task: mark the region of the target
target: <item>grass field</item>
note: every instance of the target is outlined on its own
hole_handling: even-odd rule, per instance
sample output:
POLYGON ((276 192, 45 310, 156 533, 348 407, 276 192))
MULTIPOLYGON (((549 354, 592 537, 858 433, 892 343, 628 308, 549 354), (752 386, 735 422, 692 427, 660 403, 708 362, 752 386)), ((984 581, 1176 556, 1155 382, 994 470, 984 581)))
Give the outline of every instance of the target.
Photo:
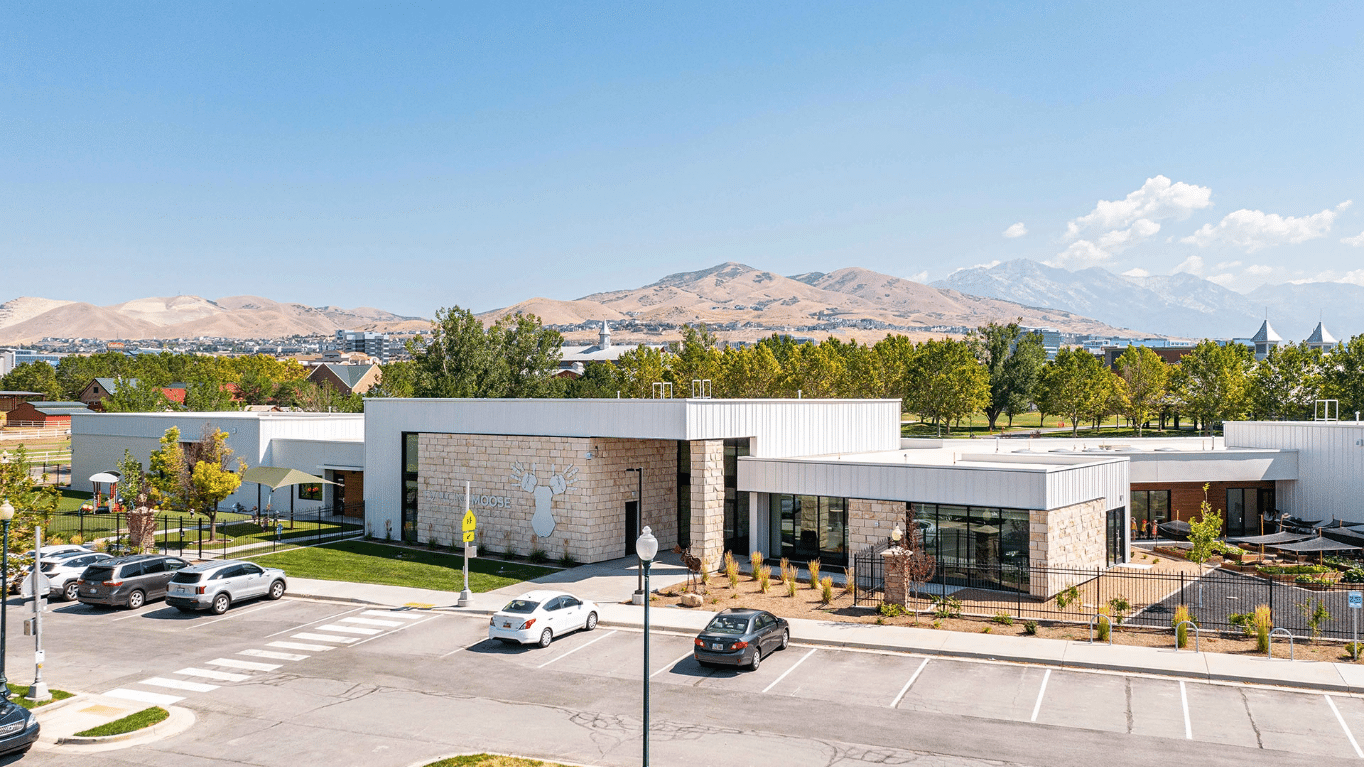
MULTIPOLYGON (((280 568, 293 577, 401 586, 459 592, 463 587, 463 558, 456 555, 361 541, 342 541, 324 545, 250 557, 261 565, 280 568)), ((554 572, 548 568, 494 559, 475 558, 470 560, 470 589, 475 592, 485 592, 554 572)))

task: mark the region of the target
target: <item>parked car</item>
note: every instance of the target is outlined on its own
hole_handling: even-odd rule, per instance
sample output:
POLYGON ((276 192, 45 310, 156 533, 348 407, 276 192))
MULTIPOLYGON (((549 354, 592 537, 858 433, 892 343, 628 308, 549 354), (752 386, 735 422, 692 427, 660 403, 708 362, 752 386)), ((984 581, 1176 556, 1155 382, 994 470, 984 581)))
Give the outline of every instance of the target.
POLYGON ((508 643, 537 644, 541 647, 548 647, 554 638, 579 629, 589 631, 596 628, 598 621, 598 608, 594 602, 577 598, 565 592, 541 590, 528 592, 514 599, 491 617, 488 634, 489 639, 496 639, 508 643))
POLYGON ((84 604, 107 606, 123 605, 131 609, 140 608, 145 602, 165 597, 170 579, 174 574, 190 565, 185 559, 163 555, 132 555, 97 562, 87 567, 78 580, 78 601, 84 604))
POLYGON ((757 671, 764 655, 789 647, 790 633, 788 621, 765 611, 743 608, 730 608, 716 615, 694 641, 694 657, 701 666, 724 665, 745 666, 757 671))
MULTIPOLYGON (((78 594, 78 579, 89 565, 114 558, 111 555, 99 552, 83 552, 77 551, 58 554, 51 557, 44 556, 40 569, 48 584, 47 598, 75 601, 78 594)), ((21 593, 27 596, 32 596, 32 573, 25 577, 21 593)))
POLYGON ((216 614, 223 614, 235 603, 261 597, 276 600, 285 595, 287 584, 285 572, 275 568, 265 568, 255 563, 228 560, 193 565, 177 572, 171 576, 166 600, 168 604, 182 611, 209 610, 216 614))
POLYGON ((0 707, 0 755, 28 751, 39 738, 40 730, 39 722, 32 712, 15 703, 6 701, 0 707))
MULTIPOLYGON (((22 563, 17 566, 17 577, 12 577, 9 581, 8 588, 9 594, 21 594, 23 582, 32 569, 35 550, 30 550, 18 556, 11 555, 10 561, 22 563)), ((41 556, 45 560, 58 557, 82 553, 93 553, 92 550, 80 545, 68 544, 42 546, 41 556)))

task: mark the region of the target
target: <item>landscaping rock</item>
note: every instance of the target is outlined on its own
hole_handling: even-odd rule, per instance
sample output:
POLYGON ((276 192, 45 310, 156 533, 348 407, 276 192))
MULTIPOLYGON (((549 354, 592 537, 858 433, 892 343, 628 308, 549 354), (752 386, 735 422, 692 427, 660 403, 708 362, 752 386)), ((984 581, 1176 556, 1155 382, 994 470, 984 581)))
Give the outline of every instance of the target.
POLYGON ((703 605, 704 601, 701 595, 689 592, 680 595, 680 604, 685 607, 700 607, 703 605))

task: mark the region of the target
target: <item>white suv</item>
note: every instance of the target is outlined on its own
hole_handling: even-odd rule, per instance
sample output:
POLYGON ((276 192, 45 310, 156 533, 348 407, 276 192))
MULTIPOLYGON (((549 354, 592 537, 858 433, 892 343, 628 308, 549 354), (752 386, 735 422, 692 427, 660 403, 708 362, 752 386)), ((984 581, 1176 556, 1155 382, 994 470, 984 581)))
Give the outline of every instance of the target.
POLYGON ((209 610, 216 614, 224 614, 234 603, 263 596, 272 600, 282 598, 287 587, 285 572, 275 568, 264 568, 253 562, 222 560, 186 567, 170 578, 166 600, 168 604, 182 611, 209 610))

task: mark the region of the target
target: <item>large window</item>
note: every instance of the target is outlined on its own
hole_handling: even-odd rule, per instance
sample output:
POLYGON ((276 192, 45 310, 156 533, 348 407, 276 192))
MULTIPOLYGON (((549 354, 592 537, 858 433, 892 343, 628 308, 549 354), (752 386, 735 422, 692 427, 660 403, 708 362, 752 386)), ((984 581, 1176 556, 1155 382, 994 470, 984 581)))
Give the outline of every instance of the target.
POLYGON ((417 541, 419 455, 419 434, 404 432, 402 436, 403 499, 398 537, 402 540, 414 543, 417 541))
POLYGON ((740 558, 750 552, 749 541, 749 493, 737 491, 737 457, 749 455, 748 439, 724 439, 724 462, 723 466, 724 488, 724 529, 725 547, 740 558))
POLYGON ((1028 581, 1029 551, 1029 514, 1028 510, 936 504, 911 503, 918 534, 927 552, 935 557, 937 565, 934 581, 958 585, 982 588, 1026 589, 1028 581))
POLYGON ((1125 561, 1126 544, 1124 520, 1125 508, 1118 508, 1107 511, 1106 538, 1106 565, 1110 566, 1125 561))
POLYGON ((686 441, 677 441, 677 497, 676 510, 678 537, 678 542, 681 547, 686 548, 690 546, 691 497, 690 490, 691 473, 690 442, 686 441))
POLYGON ((773 527, 780 530, 781 556, 797 561, 820 559, 823 564, 847 565, 847 499, 806 495, 782 495, 774 494, 769 497, 769 514, 773 527))
POLYGON ((1169 490, 1136 490, 1131 492, 1131 518, 1133 538, 1150 539, 1157 537, 1157 525, 1169 521, 1170 495, 1169 490))

